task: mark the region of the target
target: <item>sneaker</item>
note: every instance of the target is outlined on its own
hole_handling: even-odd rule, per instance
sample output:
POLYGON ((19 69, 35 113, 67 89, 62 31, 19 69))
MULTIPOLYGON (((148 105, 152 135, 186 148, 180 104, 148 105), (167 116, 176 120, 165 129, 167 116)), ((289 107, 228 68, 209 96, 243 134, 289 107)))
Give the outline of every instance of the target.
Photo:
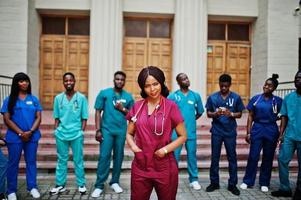
POLYGON ((240 188, 244 190, 248 188, 248 185, 244 183, 243 182, 240 186, 240 188))
POLYGON ((116 193, 122 193, 123 191, 123 190, 119 185, 118 183, 115 183, 111 185, 111 187, 115 192, 116 193))
POLYGON ((270 189, 266 186, 261 186, 261 191, 264 192, 268 192, 269 190, 270 189))
POLYGON ((8 200, 17 200, 17 198, 16 193, 10 193, 8 196, 8 200))
POLYGON ((40 198, 40 194, 38 190, 35 188, 34 188, 30 190, 30 194, 33 198, 38 199, 36 198, 40 198))
POLYGON ((294 195, 292 199, 293 200, 301 200, 301 190, 297 188, 296 189, 294 195))
POLYGON ((96 198, 100 197, 100 194, 104 191, 102 189, 96 188, 94 188, 96 189, 92 192, 91 197, 96 198))
POLYGON ((271 195, 275 197, 292 197, 292 192, 291 191, 277 190, 279 191, 275 191, 271 192, 271 195))
POLYGON ((201 188, 201 186, 198 181, 194 181, 190 183, 190 187, 194 189, 195 190, 200 190, 201 188))
POLYGON ((238 188, 234 185, 235 186, 228 186, 228 190, 234 195, 239 196, 240 194, 240 192, 238 188))
POLYGON ((51 195, 55 195, 63 192, 67 190, 66 189, 65 186, 60 186, 56 185, 55 187, 50 190, 49 194, 51 195))
POLYGON ((78 188, 78 192, 79 191, 81 195, 85 194, 87 190, 85 186, 81 186, 78 188))
POLYGON ((7 200, 7 199, 5 195, 5 193, 0 193, 0 200, 7 200))
POLYGON ((206 192, 213 192, 215 190, 220 188, 219 184, 212 184, 212 183, 206 188, 206 192))

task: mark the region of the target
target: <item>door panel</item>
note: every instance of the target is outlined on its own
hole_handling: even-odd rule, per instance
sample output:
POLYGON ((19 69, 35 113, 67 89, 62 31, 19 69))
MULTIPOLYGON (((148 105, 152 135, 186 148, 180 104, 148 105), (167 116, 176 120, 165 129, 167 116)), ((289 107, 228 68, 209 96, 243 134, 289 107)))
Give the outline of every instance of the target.
POLYGON ((226 70, 232 77, 232 84, 231 89, 239 94, 243 100, 245 105, 248 103, 250 96, 250 79, 249 75, 250 71, 250 46, 245 44, 241 44, 229 43, 227 45, 227 61, 226 70))
POLYGON ((157 66, 159 66, 164 73, 166 78, 166 83, 168 88, 171 89, 171 81, 172 77, 171 72, 171 57, 172 52, 171 43, 171 39, 149 39, 148 58, 148 65, 157 66))
POLYGON ((125 38, 124 40, 123 55, 123 70, 126 74, 127 76, 125 88, 128 92, 132 93, 135 98, 140 98, 140 90, 139 86, 137 82, 138 75, 140 71, 147 63, 147 39, 143 38, 125 38))
POLYGON ((140 89, 137 80, 140 71, 143 68, 150 65, 157 66, 161 67, 161 68, 164 73, 166 77, 166 82, 169 89, 171 86, 171 39, 155 39, 139 38, 127 37, 124 39, 123 56, 123 69, 127 76, 126 84, 125 89, 133 94, 136 99, 141 99, 140 93, 140 89))
POLYGON ((221 74, 225 71, 226 51, 226 47, 225 43, 209 43, 208 41, 208 46, 209 50, 207 56, 207 92, 208 96, 219 89, 218 81, 220 74, 221 74))
POLYGON ((57 93, 61 92, 63 88, 62 83, 62 77, 64 69, 65 63, 64 65, 65 59, 65 40, 64 36, 55 36, 57 37, 49 36, 46 37, 42 36, 41 39, 41 51, 40 55, 41 57, 40 61, 41 69, 40 84, 41 82, 40 89, 40 100, 42 105, 44 109, 52 109, 52 105, 54 97, 57 93))
POLYGON ((54 97, 61 92, 65 90, 62 83, 62 77, 65 72, 69 71, 75 74, 76 80, 76 90, 77 90, 83 93, 87 96, 88 94, 88 76, 89 54, 89 36, 74 36, 70 37, 55 35, 42 35, 41 40, 41 47, 40 72, 40 78, 41 82, 40 91, 40 97, 42 105, 44 109, 52 109, 54 97))
POLYGON ((207 94, 208 96, 214 92, 219 90, 218 80, 220 75, 224 73, 230 74, 232 78, 232 84, 231 89, 239 94, 242 98, 245 104, 247 103, 250 97, 250 79, 249 75, 250 59, 250 45, 246 44, 235 43, 217 42, 212 42, 208 41, 208 48, 209 50, 207 54, 208 61, 207 66, 207 94))

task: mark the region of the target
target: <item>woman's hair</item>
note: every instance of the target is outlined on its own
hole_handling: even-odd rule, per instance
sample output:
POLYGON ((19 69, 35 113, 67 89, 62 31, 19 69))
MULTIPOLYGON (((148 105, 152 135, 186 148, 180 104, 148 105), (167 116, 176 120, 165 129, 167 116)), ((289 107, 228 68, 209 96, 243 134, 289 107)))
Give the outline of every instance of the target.
POLYGON ((28 81, 29 83, 27 91, 27 94, 31 94, 31 84, 30 79, 28 75, 22 72, 18 72, 20 73, 15 74, 12 81, 10 96, 9 95, 8 110, 11 115, 13 115, 14 114, 13 109, 15 105, 18 98, 19 92, 20 91, 19 87, 18 82, 23 80, 24 81, 28 81))
POLYGON ((166 85, 165 84, 165 77, 163 71, 157 67, 153 66, 150 66, 143 68, 140 72, 138 76, 138 83, 141 90, 140 94, 142 98, 146 98, 147 96, 147 95, 144 90, 146 80, 149 75, 153 76, 160 84, 161 86, 161 95, 165 97, 166 97, 169 95, 169 91, 166 85))
POLYGON ((279 75, 277 74, 272 74, 272 77, 268 78, 266 81, 270 80, 271 81, 275 88, 276 89, 277 88, 279 83, 277 79, 279 78, 279 75))

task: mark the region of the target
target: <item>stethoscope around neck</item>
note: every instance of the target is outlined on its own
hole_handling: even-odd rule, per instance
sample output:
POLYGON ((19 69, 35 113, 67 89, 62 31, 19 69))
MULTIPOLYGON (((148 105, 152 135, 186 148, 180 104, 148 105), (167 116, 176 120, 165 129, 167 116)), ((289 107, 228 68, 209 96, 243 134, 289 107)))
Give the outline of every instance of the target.
MULTIPOLYGON (((164 99, 163 98, 161 99, 163 102, 163 112, 158 111, 160 108, 161 100, 160 103, 155 107, 154 120, 154 128, 153 133, 158 136, 162 136, 164 132, 165 112, 166 114, 166 103, 164 99), (157 129, 158 119, 158 115, 162 115, 162 118, 161 131, 158 131, 157 129)), ((146 100, 144 100, 140 106, 138 110, 135 115, 131 118, 131 121, 135 124, 138 118, 137 118, 142 108, 146 102, 146 100)))
MULTIPOLYGON (((78 109, 79 105, 78 107, 78 96, 77 91, 75 95, 76 95, 76 98, 73 102, 73 108, 74 110, 78 109)), ((64 98, 66 95, 64 92, 63 98, 62 96, 59 106, 60 109, 64 108, 63 107, 63 102, 64 98)), ((67 97, 66 98, 68 101, 67 97)))
MULTIPOLYGON (((272 101, 272 105, 273 113, 276 114, 277 114, 278 110, 277 109, 277 103, 274 102, 276 101, 274 96, 273 95, 272 101)), ((262 98, 263 94, 259 96, 253 104, 254 108, 255 107, 261 98, 262 98)))

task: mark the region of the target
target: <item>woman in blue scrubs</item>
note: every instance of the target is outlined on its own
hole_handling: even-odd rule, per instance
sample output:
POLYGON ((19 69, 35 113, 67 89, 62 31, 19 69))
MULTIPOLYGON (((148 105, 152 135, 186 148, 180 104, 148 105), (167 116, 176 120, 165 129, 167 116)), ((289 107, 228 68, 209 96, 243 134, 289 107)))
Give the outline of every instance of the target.
POLYGON ((33 198, 39 198, 40 194, 38 190, 36 181, 37 173, 36 158, 38 145, 38 141, 41 136, 39 129, 39 127, 41 120, 41 113, 42 109, 38 99, 31 94, 31 83, 29 77, 25 73, 19 72, 13 77, 10 96, 5 99, 2 106, 1 111, 4 117, 4 122, 7 126, 6 139, 8 151, 7 187, 8 200, 16 200, 17 198, 16 194, 17 190, 17 180, 19 168, 19 161, 23 150, 26 164, 26 172, 27 190, 29 191, 33 198))
POLYGON ((273 73, 273 76, 265 81, 263 88, 263 93, 255 96, 251 99, 247 107, 249 111, 248 119, 247 124, 247 131, 246 140, 250 145, 250 150, 245 175, 243 179, 243 182, 240 186, 241 189, 246 189, 250 187, 254 186, 256 175, 257 168, 261 150, 263 151, 262 160, 260 171, 259 183, 262 192, 268 192, 270 183, 271 173, 274 155, 277 144, 279 133, 278 127, 276 122, 278 119, 278 114, 281 108, 282 100, 281 98, 272 94, 278 85, 278 75, 273 73))
POLYGON ((2 137, 1 139, 1 134, 0 137, 0 200, 6 199, 5 191, 6 179, 7 164, 7 160, 5 156, 3 154, 1 150, 1 147, 5 146, 6 144, 5 140, 2 137))

